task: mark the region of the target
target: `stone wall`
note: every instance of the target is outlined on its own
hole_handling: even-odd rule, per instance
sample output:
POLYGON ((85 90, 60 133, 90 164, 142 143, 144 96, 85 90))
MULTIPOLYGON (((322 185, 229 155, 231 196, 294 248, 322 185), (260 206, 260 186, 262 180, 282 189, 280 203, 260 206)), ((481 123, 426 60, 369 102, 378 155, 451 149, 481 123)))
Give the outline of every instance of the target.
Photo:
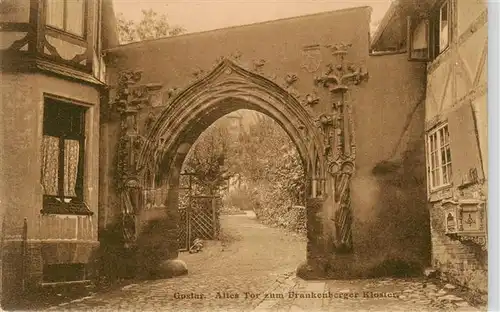
POLYGON ((462 285, 472 290, 481 293, 487 293, 488 289, 488 257, 487 252, 477 245, 473 243, 462 242, 445 235, 445 231, 443 219, 444 212, 440 204, 434 204, 431 209, 432 260, 432 264, 434 268, 438 269, 442 278, 456 284, 462 285))
MULTIPOLYGON (((308 234, 308 260, 318 271, 308 276, 360 276, 395 273, 378 268, 388 261, 405 263, 401 273, 417 272, 429 263, 429 221, 425 195, 425 172, 423 134, 424 116, 425 68, 423 64, 408 62, 405 54, 369 57, 369 8, 356 8, 295 18, 131 44, 108 52, 112 99, 120 72, 142 70, 141 85, 160 84, 162 89, 151 96, 150 107, 144 107, 139 114, 139 132, 147 136, 150 129, 147 125, 155 116, 167 121, 155 129, 168 129, 163 134, 167 141, 177 139, 185 131, 192 135, 232 109, 240 109, 245 97, 250 98, 265 88, 251 84, 266 78, 276 84, 267 84, 268 88, 279 86, 293 96, 289 102, 296 104, 296 98, 305 108, 292 108, 310 125, 325 115, 332 114, 332 107, 338 99, 325 85, 315 83, 317 76, 326 77, 325 71, 338 69, 337 49, 347 49, 343 68, 352 67, 361 68, 369 73, 368 81, 349 84, 344 101, 351 107, 355 136, 355 172, 351 182, 353 254, 337 255, 332 239, 335 235, 333 192, 334 180, 325 168, 329 164, 318 165, 318 171, 325 175, 325 192, 316 198, 309 198, 306 203, 308 234), (245 83, 237 101, 233 98, 217 102, 221 94, 232 94, 230 77, 240 75, 237 82, 245 83), (203 103, 181 103, 175 95, 190 97, 191 91, 209 99, 203 103), (211 84, 211 78, 222 84, 213 90, 202 88, 203 84, 211 84), (183 111, 196 112, 196 116, 184 115, 183 111), (245 68, 253 73, 241 75, 245 68), (176 120, 170 120, 171 116, 181 116, 176 120), (231 59, 222 63, 220 57, 231 59), (310 53, 311 45, 316 51, 310 53)), ((102 177, 108 180, 114 175, 113 161, 119 136, 119 119, 109 119, 102 127, 107 142, 103 142, 101 153, 107 158, 102 177)), ((110 217, 119 215, 117 195, 112 189, 101 188, 101 197, 110 217)), ((295 141, 317 142, 322 130, 310 127, 306 130, 314 134, 312 141, 307 139, 307 134, 298 132, 293 124, 281 124, 293 133, 295 141)), ((290 106, 281 111, 274 106, 269 114, 283 122, 290 106)), ((324 151, 316 151, 305 156, 311 168, 324 151)), ((330 144, 331 137, 325 136, 326 144, 330 144)), ((175 156, 175 149, 167 152, 175 156)), ((164 137, 153 138, 159 141, 164 137)))

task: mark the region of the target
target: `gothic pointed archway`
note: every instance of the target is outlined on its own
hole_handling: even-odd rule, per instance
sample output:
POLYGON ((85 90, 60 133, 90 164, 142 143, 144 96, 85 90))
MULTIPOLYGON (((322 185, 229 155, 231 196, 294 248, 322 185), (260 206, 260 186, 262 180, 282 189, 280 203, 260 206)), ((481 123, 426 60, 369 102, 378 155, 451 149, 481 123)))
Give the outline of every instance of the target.
MULTIPOLYGON (((287 133, 299 152, 309 187, 306 187, 306 198, 312 199, 325 193, 324 173, 324 142, 311 115, 296 98, 281 87, 260 75, 247 70, 225 58, 207 75, 176 95, 167 108, 164 109, 152 127, 137 160, 136 171, 137 182, 147 189, 152 182, 164 184, 168 190, 165 203, 164 217, 173 220, 178 220, 179 182, 182 164, 191 146, 205 129, 218 119, 227 114, 240 109, 250 109, 264 114, 275 120, 287 133)), ((313 237, 318 238, 317 229, 310 229, 309 240, 313 237)), ((177 257, 177 250, 172 250, 168 253, 173 257, 177 257)), ((308 255, 311 245, 317 245, 308 243, 308 255)), ((171 236, 176 233, 172 229, 171 236)), ((169 240, 177 239, 169 236, 169 240)), ((172 226, 176 222, 169 222, 172 226)))
POLYGON ((305 167, 314 160, 319 151, 323 149, 323 142, 318 133, 315 124, 310 115, 301 104, 292 95, 282 88, 264 77, 246 70, 229 60, 224 59, 213 71, 178 94, 175 98, 159 117, 152 129, 141 153, 137 164, 139 172, 146 168, 158 172, 161 167, 169 167, 174 155, 181 144, 186 143, 192 144, 206 127, 222 116, 239 109, 251 109, 268 115, 280 124, 296 145, 305 167))

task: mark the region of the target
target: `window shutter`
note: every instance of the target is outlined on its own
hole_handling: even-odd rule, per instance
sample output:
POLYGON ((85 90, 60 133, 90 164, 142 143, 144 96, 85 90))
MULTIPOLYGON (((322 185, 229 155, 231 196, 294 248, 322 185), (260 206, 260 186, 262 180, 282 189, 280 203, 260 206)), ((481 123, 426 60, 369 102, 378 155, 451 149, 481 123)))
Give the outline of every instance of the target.
POLYGON ((452 180, 455 185, 458 186, 466 184, 473 179, 473 173, 471 170, 476 170, 478 179, 484 179, 481 165, 480 154, 472 107, 467 103, 448 115, 448 121, 450 136, 452 170, 452 180))

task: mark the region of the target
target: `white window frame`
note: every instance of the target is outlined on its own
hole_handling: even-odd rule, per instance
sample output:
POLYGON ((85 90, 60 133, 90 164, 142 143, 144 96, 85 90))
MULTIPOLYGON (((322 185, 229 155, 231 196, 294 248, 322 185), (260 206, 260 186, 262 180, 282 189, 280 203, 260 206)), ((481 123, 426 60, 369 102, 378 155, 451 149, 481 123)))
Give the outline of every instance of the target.
POLYGON ((430 191, 434 191, 451 185, 452 183, 453 172, 449 130, 447 123, 444 123, 429 131, 426 138, 427 154, 428 178, 430 191), (443 163, 443 155, 445 159, 443 163))
POLYGON ((451 9, 450 2, 451 1, 447 0, 440 5, 438 14, 439 14, 438 20, 439 34, 439 38, 437 38, 438 42, 439 50, 437 51, 437 55, 441 54, 442 53, 449 47, 450 43, 451 23, 451 9), (442 30, 443 18, 442 11, 445 6, 447 7, 446 15, 447 23, 446 34, 447 38, 446 43, 445 45, 442 45, 442 41, 443 29, 442 30))
POLYGON ((48 9, 50 5, 49 0, 45 0, 45 22, 46 26, 64 33, 70 35, 75 36, 81 39, 86 39, 86 34, 87 16, 88 18, 87 9, 87 1, 83 1, 82 6, 81 16, 80 16, 82 24, 81 23, 81 28, 78 32, 72 31, 68 25, 69 12, 68 11, 68 2, 72 0, 55 0, 63 5, 62 17, 63 21, 63 25, 57 25, 53 24, 48 21, 49 19, 48 15, 49 13, 48 9))

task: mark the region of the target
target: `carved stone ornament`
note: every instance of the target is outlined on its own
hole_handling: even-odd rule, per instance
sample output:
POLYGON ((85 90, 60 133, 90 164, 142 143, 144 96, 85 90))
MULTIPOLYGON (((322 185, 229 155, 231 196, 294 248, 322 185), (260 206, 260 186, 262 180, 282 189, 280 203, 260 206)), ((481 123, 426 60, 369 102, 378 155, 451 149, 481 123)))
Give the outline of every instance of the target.
POLYGON ((206 72, 202 69, 198 68, 195 70, 194 70, 192 74, 195 79, 200 79, 205 73, 206 72))
POLYGON ((178 94, 179 90, 179 89, 175 87, 167 89, 164 93, 165 97, 165 99, 163 100, 169 101, 171 100, 178 94))
POLYGON ((239 61, 241 59, 242 55, 243 54, 239 51, 234 51, 236 52, 231 53, 231 59, 235 61, 239 61))
POLYGON ((312 73, 316 72, 320 67, 322 60, 322 55, 319 43, 314 45, 311 45, 303 47, 302 52, 302 62, 301 67, 305 69, 307 72, 312 73))
POLYGON ((333 179, 332 193, 334 194, 334 219, 336 230, 334 241, 336 252, 350 252, 352 248, 352 225, 350 193, 350 184, 351 178, 354 173, 356 153, 354 130, 350 104, 347 100, 346 94, 352 85, 356 85, 368 78, 368 73, 363 69, 352 64, 348 64, 345 59, 352 44, 341 43, 327 46, 336 60, 328 64, 326 72, 321 76, 314 78, 314 84, 326 88, 332 93, 332 99, 331 112, 320 115, 318 119, 318 123, 324 138, 326 167, 333 179))
POLYGON ((148 133, 151 131, 152 127, 156 121, 157 119, 156 115, 151 112, 148 115, 148 116, 145 123, 145 132, 148 133))
POLYGON ((481 246, 482 249, 486 249, 486 243, 487 239, 485 213, 485 204, 483 201, 475 199, 460 199, 456 200, 446 200, 441 203, 444 214, 445 234, 462 242, 471 242, 481 246))
POLYGON ((259 72, 261 71, 263 67, 266 63, 267 62, 263 59, 258 59, 260 60, 255 60, 253 61, 253 65, 254 71, 259 72))
POLYGON ((120 192, 121 204, 123 233, 127 247, 136 240, 136 233, 135 216, 139 209, 138 190, 140 184, 137 178, 138 174, 137 169, 137 161, 141 150, 145 142, 145 138, 138 133, 137 116, 142 107, 150 104, 150 93, 161 88, 161 85, 155 84, 138 85, 142 74, 140 71, 126 71, 119 74, 116 97, 112 105, 120 114, 121 120, 121 135, 118 142, 116 172, 116 188, 120 192))
POLYGON ((349 52, 348 51, 352 46, 352 44, 350 43, 344 43, 343 42, 339 43, 330 45, 326 45, 327 48, 329 48, 333 56, 334 55, 345 55, 349 52))
POLYGON ((319 103, 319 99, 318 95, 314 92, 306 95, 303 101, 303 104, 308 106, 311 107, 312 107, 319 103))
POLYGON ((285 83, 287 88, 291 86, 298 80, 298 76, 296 74, 290 73, 291 74, 287 74, 285 78, 285 83))
POLYGON ((357 85, 363 81, 368 79, 368 74, 366 70, 362 67, 351 64, 348 65, 342 64, 337 65, 329 64, 328 63, 326 72, 321 76, 315 77, 314 81, 316 85, 320 85, 327 88, 334 93, 344 93, 348 91, 350 83, 351 84, 357 85))

